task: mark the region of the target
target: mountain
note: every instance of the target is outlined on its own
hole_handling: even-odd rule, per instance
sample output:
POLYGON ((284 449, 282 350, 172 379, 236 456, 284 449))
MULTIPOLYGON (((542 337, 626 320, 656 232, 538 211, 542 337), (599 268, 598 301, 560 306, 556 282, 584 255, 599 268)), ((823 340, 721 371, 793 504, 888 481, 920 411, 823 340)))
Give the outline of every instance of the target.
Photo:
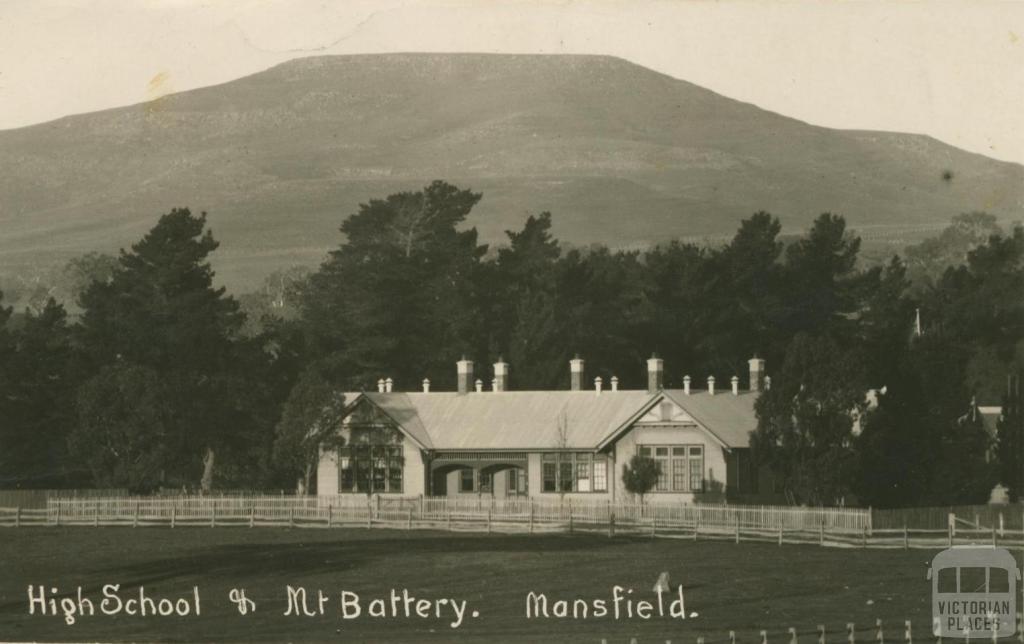
POLYGON ((214 261, 221 281, 236 290, 251 287, 273 269, 298 263, 312 266, 341 241, 338 225, 365 200, 442 179, 485 194, 470 220, 486 242, 502 242, 504 229, 518 229, 527 215, 548 209, 554 213, 555 233, 566 242, 635 246, 676 238, 730 236, 740 219, 762 208, 781 217, 786 230, 798 231, 823 210, 841 213, 866 236, 888 238, 944 225, 956 213, 975 209, 1018 220, 1024 212, 1024 167, 969 153, 921 135, 825 129, 772 113, 619 59, 597 56, 438 54, 396 54, 303 58, 218 86, 170 95, 148 103, 80 115, 0 133, 0 271, 10 271, 95 250, 113 251, 139 238, 161 214, 178 205, 208 211, 215 236, 223 243, 214 261))

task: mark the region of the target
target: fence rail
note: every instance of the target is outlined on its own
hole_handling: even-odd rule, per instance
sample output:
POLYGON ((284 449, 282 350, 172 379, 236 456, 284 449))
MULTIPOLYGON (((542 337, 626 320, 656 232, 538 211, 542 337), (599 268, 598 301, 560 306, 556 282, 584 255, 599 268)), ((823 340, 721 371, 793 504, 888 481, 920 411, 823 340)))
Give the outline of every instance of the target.
POLYGON ((45 526, 183 526, 271 526, 300 528, 377 527, 518 533, 549 532, 598 532, 610 534, 639 534, 669 538, 802 543, 836 546, 938 548, 954 543, 989 542, 1010 546, 1024 546, 1024 529, 957 523, 947 513, 945 528, 872 526, 871 511, 839 508, 809 508, 659 504, 633 504, 570 500, 459 498, 332 496, 237 496, 179 497, 49 498, 46 509, 0 508, 0 527, 45 526))
POLYGON ((119 489, 0 489, 0 507, 46 508, 48 500, 52 498, 106 498, 128 496, 127 490, 119 489))

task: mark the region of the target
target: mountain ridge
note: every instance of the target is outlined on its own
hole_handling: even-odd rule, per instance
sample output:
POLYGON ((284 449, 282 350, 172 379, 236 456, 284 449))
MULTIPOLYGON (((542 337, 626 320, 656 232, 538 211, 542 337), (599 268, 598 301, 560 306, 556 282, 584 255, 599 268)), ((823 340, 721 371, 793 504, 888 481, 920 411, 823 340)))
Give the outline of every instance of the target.
POLYGON ((301 57, 230 82, 167 95, 152 101, 57 119, 0 133, 0 270, 93 250, 113 251, 139 238, 160 214, 179 204, 210 212, 211 227, 222 244, 214 262, 222 280, 233 287, 250 287, 275 268, 297 263, 313 265, 342 240, 337 226, 365 200, 443 179, 485 194, 469 221, 487 242, 502 242, 504 229, 518 229, 528 214, 552 210, 556 235, 574 244, 644 245, 673 239, 730 235, 740 219, 762 208, 780 216, 787 231, 797 231, 823 210, 843 213, 853 227, 914 229, 942 226, 962 210, 986 210, 1005 220, 1024 215, 1024 166, 960 150, 926 135, 862 130, 836 130, 808 124, 608 55, 406 54, 301 57))

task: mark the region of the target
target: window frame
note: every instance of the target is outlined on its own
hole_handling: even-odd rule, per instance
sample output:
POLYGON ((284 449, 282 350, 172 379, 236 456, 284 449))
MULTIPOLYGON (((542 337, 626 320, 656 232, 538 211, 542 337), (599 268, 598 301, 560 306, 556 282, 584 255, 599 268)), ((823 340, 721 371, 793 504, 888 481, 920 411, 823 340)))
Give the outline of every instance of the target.
POLYGON ((541 494, 608 494, 608 456, 602 453, 562 451, 564 452, 542 452, 541 457, 541 494), (590 489, 580 489, 580 481, 587 481, 586 487, 590 489), (580 476, 583 472, 587 476, 580 476))
POLYGON ((706 487, 705 468, 706 445, 702 444, 688 443, 667 444, 663 443, 637 443, 636 454, 652 459, 659 464, 661 470, 658 481, 649 494, 676 494, 685 493, 696 494, 703 493, 706 487), (677 472, 677 466, 680 466, 681 472, 677 472), (681 489, 678 483, 682 483, 681 489))

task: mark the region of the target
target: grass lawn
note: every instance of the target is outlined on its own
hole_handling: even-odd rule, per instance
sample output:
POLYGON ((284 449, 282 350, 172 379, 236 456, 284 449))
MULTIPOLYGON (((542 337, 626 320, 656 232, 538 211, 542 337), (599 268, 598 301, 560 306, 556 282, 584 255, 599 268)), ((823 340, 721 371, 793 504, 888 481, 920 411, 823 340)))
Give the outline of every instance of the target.
POLYGON ((787 627, 796 627, 803 642, 816 642, 816 625, 826 624, 832 641, 845 641, 845 623, 856 622, 859 641, 873 642, 875 618, 883 619, 887 641, 903 641, 903 620, 912 619, 915 638, 925 639, 930 629, 930 587, 924 576, 934 551, 836 549, 805 546, 577 535, 521 536, 382 530, 306 530, 227 528, 74 528, 3 529, 0 533, 0 640, 329 641, 547 641, 610 642, 693 642, 702 635, 708 643, 728 640, 728 630, 736 630, 741 641, 758 642, 758 630, 767 629, 770 642, 788 642, 787 627), (633 589, 632 599, 653 599, 652 585, 663 569, 685 585, 686 609, 700 614, 695 619, 650 618, 526 619, 526 593, 543 592, 551 599, 610 599, 614 584, 633 589), (200 588, 201 616, 103 616, 99 610, 103 584, 121 584, 120 598, 138 597, 139 585, 154 599, 191 597, 193 585, 200 588), (442 618, 367 618, 368 600, 389 597, 391 588, 408 589, 416 598, 448 597, 467 601, 467 613, 459 629, 449 628, 455 615, 445 606, 442 618), (96 616, 82 616, 70 627, 61 616, 29 615, 27 587, 43 584, 75 597, 78 585, 96 605, 96 616), (310 617, 285 616, 287 584, 329 594, 325 615, 310 617), (359 593, 364 615, 352 620, 341 619, 338 600, 343 589, 359 593), (228 598, 231 588, 242 588, 258 607, 243 617, 228 598))

